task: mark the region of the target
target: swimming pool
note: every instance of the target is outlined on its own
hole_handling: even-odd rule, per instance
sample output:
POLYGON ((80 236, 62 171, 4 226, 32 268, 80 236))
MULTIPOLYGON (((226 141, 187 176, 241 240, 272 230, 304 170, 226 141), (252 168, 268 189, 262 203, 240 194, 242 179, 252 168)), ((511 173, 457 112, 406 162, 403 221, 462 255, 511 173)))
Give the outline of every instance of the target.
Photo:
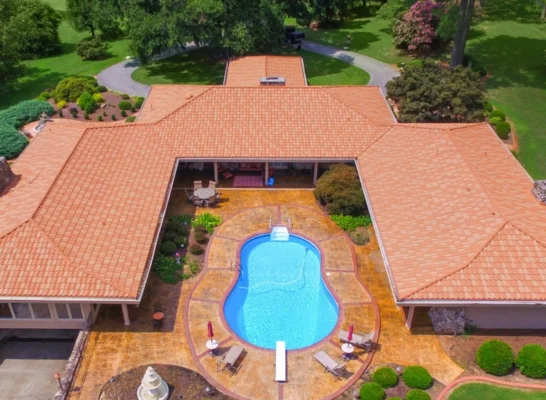
POLYGON ((331 332, 337 323, 339 312, 338 306, 322 279, 320 268, 320 253, 314 245, 301 237, 290 235, 288 241, 272 241, 269 234, 253 237, 243 245, 240 255, 241 262, 239 278, 224 305, 224 314, 227 322, 233 331, 243 339, 259 347, 274 349, 277 340, 285 341, 287 350, 304 348, 322 340, 331 332))

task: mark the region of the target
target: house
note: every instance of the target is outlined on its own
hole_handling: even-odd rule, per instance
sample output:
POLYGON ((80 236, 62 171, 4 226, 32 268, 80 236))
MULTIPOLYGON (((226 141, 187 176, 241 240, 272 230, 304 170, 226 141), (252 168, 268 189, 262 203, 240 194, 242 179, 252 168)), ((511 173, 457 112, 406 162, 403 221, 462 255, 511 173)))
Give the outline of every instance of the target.
POLYGON ((488 328, 546 328, 546 205, 532 191, 534 183, 487 124, 398 124, 378 87, 307 87, 302 59, 261 56, 230 61, 223 86, 153 86, 135 124, 115 123, 85 123, 61 119, 48 124, 11 167, 4 162, 0 167, 0 282, 0 328, 83 328, 95 319, 101 304, 120 304, 126 324, 130 324, 128 306, 140 304, 178 165, 184 163, 210 163, 216 178, 222 165, 240 163, 264 166, 261 178, 266 180, 271 163, 309 164, 314 181, 321 164, 336 162, 355 162, 372 216, 395 302, 404 308, 410 327, 416 310, 431 307, 460 307, 476 325, 488 328))

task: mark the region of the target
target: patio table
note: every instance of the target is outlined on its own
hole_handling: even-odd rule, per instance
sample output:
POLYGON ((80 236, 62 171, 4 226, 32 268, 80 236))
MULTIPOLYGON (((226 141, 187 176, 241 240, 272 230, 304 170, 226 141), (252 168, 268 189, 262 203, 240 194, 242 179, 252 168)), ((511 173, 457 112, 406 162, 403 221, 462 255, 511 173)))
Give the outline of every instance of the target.
POLYGON ((214 196, 215 195, 215 191, 214 189, 206 188, 201 188, 194 191, 194 196, 198 197, 199 199, 206 200, 214 196))

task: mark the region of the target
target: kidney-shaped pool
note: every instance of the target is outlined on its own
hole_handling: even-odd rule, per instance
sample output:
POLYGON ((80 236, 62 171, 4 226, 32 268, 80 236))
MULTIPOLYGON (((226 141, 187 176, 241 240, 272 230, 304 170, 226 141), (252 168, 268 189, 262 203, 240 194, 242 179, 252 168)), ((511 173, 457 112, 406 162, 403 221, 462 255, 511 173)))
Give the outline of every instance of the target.
POLYGON ((243 245, 240 255, 240 276, 224 305, 224 314, 227 322, 233 331, 243 339, 256 346, 273 350, 277 341, 285 341, 287 349, 292 350, 307 347, 324 339, 335 327, 339 314, 339 307, 322 279, 321 271, 320 252, 312 243, 300 237, 290 234, 288 241, 273 241, 268 234, 253 237, 243 245))

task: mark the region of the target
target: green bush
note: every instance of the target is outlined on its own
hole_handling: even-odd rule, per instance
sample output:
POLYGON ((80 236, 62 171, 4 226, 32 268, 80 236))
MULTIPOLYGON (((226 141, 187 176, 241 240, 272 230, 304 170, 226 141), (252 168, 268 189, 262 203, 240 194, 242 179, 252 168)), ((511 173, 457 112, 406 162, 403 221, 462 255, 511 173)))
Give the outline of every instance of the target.
POLYGON ((59 82, 53 94, 56 102, 63 100, 70 102, 74 102, 86 91, 90 93, 95 93, 97 88, 97 82, 93 77, 87 76, 72 76, 64 79, 59 82))
POLYGON ((4 157, 9 160, 15 158, 24 150, 28 143, 28 141, 26 137, 18 132, 18 130, 12 126, 8 124, 4 123, 0 120, 0 157, 4 157))
POLYGON ((499 138, 503 139, 507 139, 511 131, 511 127, 509 123, 507 122, 502 121, 497 124, 495 128, 495 131, 499 137, 499 138))
POLYGON ((355 167, 343 164, 334 164, 318 179, 314 195, 321 204, 325 206, 329 214, 339 214, 357 216, 361 215, 366 208, 365 200, 358 175, 355 167))
POLYGON ((136 109, 140 109, 142 107, 144 100, 144 98, 143 97, 139 97, 135 102, 135 107, 136 109))
POLYGON ((192 222, 192 226, 195 228, 200 225, 204 226, 208 233, 213 233, 215 228, 222 223, 222 217, 214 215, 208 212, 206 212, 197 216, 192 222))
POLYGON ((160 247, 160 252, 165 255, 170 256, 174 254, 177 250, 177 246, 173 242, 169 241, 166 241, 162 243, 160 247))
POLYGON ((131 106, 131 103, 129 101, 123 100, 118 103, 118 107, 122 110, 129 110, 131 106))
POLYGON ((390 397, 386 400, 402 400, 402 398, 400 397, 390 397))
POLYGON ((76 48, 78 55, 84 60, 97 60, 105 58, 108 54, 109 43, 103 42, 100 38, 96 37, 84 39, 79 42, 76 48))
POLYGON ((167 223, 167 231, 173 231, 180 235, 187 236, 189 232, 189 225, 192 219, 191 217, 184 214, 180 214, 182 215, 178 215, 170 217, 167 223))
POLYGON ((522 347, 518 353, 516 361, 516 364, 522 374, 530 378, 541 379, 546 377, 546 349, 540 345, 536 344, 527 344, 522 347))
POLYGON ((499 117, 503 122, 504 121, 506 120, 506 116, 505 113, 499 110, 495 110, 491 112, 490 113, 489 118, 499 117))
POLYGON ((209 233, 208 232, 205 226, 197 224, 193 226, 195 232, 201 232, 205 234, 209 233))
POLYGON ((195 241, 201 244, 205 244, 208 240, 206 236, 203 232, 199 231, 197 231, 196 233, 195 231, 194 237, 195 241))
POLYGON ((485 110, 490 113, 494 110, 493 106, 489 101, 485 106, 485 110))
POLYGON ((103 118, 100 114, 97 118, 97 121, 102 122, 103 120, 103 118))
POLYGON ((126 118, 125 122, 130 123, 131 123, 135 122, 136 118, 136 116, 130 116, 126 118))
POLYGON ((105 86, 101 85, 100 85, 96 87, 97 91, 97 92, 102 93, 107 91, 107 88, 105 86))
POLYGON ((413 389, 406 393, 405 400, 431 400, 431 396, 426 392, 422 390, 418 389, 413 389))
POLYGON ((500 123, 503 122, 501 118, 497 117, 492 117, 494 118, 489 118, 489 123, 494 126, 495 126, 500 123))
POLYGON ((28 100, 19 103, 0 112, 0 123, 12 126, 13 128, 18 129, 30 122, 38 120, 44 111, 47 115, 52 115, 54 111, 53 105, 45 101, 33 100, 28 100))
POLYGON ((124 110, 121 111, 121 116, 125 118, 126 116, 127 118, 127 112, 124 110))
POLYGON ((97 104, 102 103, 105 101, 103 95, 100 93, 96 93, 92 96, 93 98, 97 104))
POLYGON ((190 271, 192 274, 193 275, 199 272, 200 270, 201 269, 198 261, 194 259, 189 259, 191 260, 187 260, 187 266, 189 267, 190 271))
POLYGON ((180 236, 176 236, 173 238, 173 242, 179 247, 186 244, 186 242, 187 238, 184 236, 178 235, 180 236))
POLYGON ((84 119, 89 120, 90 118, 88 113, 87 110, 84 114, 84 119))
POLYGON ((329 217, 335 222, 337 226, 343 230, 348 231, 353 231, 357 228, 362 226, 366 227, 372 225, 371 217, 367 215, 354 216, 346 215, 342 215, 334 214, 329 217))
POLYGON ((56 103, 57 107, 59 110, 65 108, 67 104, 67 102, 63 100, 60 101, 56 103))
POLYGON ((512 369, 514 361, 514 355, 512 349, 507 343, 497 340, 489 340, 482 344, 477 351, 476 356, 476 361, 482 370, 490 374, 497 376, 502 376, 508 374, 512 369))
POLYGON ((132 105, 130 109, 130 110, 132 113, 136 112, 136 109, 134 105, 132 105))
POLYGON ((47 92, 42 92, 40 95, 40 97, 42 97, 46 99, 46 100, 51 98, 52 97, 51 94, 52 93, 50 93, 46 91, 47 92))
POLYGON ((76 111, 72 111, 71 114, 73 118, 77 118, 78 116, 78 112, 76 111))
POLYGON ((47 99, 45 97, 39 96, 35 98, 35 100, 42 101, 47 101, 47 99))
POLYGON ((198 244, 194 244, 189 247, 189 249, 190 253, 194 255, 200 255, 204 253, 204 249, 200 246, 198 244))
POLYGON ((420 366, 408 366, 402 374, 402 378, 405 384, 409 387, 415 389, 428 389, 432 385, 433 381, 432 377, 426 369, 420 366))
POLYGON ((182 265, 177 263, 172 257, 165 256, 159 253, 154 260, 153 265, 153 269, 164 282, 172 284, 177 283, 182 277, 180 273, 182 269, 182 265))
POLYGON ((78 106, 80 109, 88 112, 91 111, 91 113, 97 108, 97 104, 93 97, 91 93, 90 93, 86 91, 81 94, 77 101, 78 106))
POLYGON ((368 382, 361 386, 359 394, 361 400, 381 400, 385 399, 386 395, 384 389, 378 383, 374 382, 368 382))
POLYGON ((116 116, 113 114, 112 113, 111 118, 114 122, 116 120, 116 116))
POLYGON ((373 375, 373 381, 380 385, 384 388, 390 388, 395 387, 398 383, 399 379, 397 374, 392 368, 388 367, 384 367, 376 370, 373 375))
POLYGON ((122 99, 127 100, 131 99, 129 98, 131 97, 127 94, 121 94, 122 99))

